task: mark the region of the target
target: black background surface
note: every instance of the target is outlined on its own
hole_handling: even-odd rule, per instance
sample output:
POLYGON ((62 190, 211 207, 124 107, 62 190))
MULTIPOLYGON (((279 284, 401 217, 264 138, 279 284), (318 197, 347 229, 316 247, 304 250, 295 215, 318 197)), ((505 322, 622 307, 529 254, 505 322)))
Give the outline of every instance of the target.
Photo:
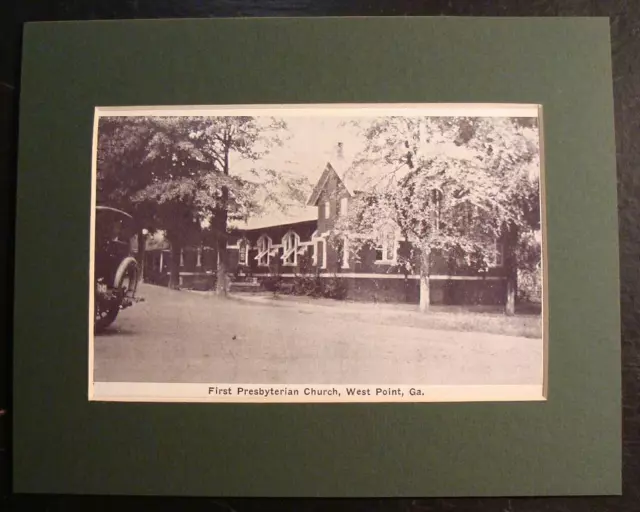
POLYGON ((640 285, 640 227, 636 220, 640 213, 638 165, 640 161, 640 143, 636 142, 640 120, 640 4, 637 0, 555 0, 434 1, 400 0, 395 1, 283 0, 208 1, 204 0, 32 0, 1 0, 0 5, 0 170, 2 196, 0 200, 0 220, 4 233, 0 254, 6 262, 0 275, 0 285, 4 292, 2 324, 2 349, 0 356, 0 408, 7 413, 0 417, 0 482, 2 486, 0 509, 66 510, 71 507, 99 510, 234 510, 238 512, 273 508, 278 510, 449 511, 638 511, 640 507, 640 353, 638 338, 640 331, 640 315, 635 306, 637 290, 640 285), (12 274, 12 245, 15 175, 17 116, 21 32, 24 21, 154 18, 257 16, 355 16, 387 16, 419 15, 512 16, 610 16, 611 24, 617 143, 621 268, 623 383, 624 493, 622 497, 510 499, 464 499, 340 500, 217 500, 213 499, 51 496, 10 496, 10 386, 12 274))

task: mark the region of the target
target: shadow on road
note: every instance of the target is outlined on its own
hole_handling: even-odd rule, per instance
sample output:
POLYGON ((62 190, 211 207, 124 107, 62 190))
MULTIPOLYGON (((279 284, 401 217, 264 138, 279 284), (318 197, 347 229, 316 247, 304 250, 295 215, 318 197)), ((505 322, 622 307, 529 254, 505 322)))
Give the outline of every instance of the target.
POLYGON ((139 335, 140 333, 135 331, 124 329, 115 328, 111 328, 94 335, 95 338, 106 338, 114 336, 131 337, 139 335))

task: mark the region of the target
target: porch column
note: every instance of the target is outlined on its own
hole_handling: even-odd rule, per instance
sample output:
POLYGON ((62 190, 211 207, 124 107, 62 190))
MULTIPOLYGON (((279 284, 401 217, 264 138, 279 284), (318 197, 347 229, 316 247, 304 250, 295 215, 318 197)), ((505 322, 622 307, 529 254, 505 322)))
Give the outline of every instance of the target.
POLYGON ((180 255, 180 267, 184 267, 184 252, 181 248, 180 255))
POLYGON ((349 267, 349 241, 347 237, 344 237, 343 242, 343 255, 342 268, 344 269, 348 269, 349 267))
POLYGON ((160 252, 159 272, 162 273, 163 271, 163 258, 164 250, 161 249, 160 252))
POLYGON ((197 268, 201 268, 202 266, 202 248, 200 247, 198 247, 197 252, 197 259, 196 266, 197 268))
POLYGON ((327 247, 328 243, 327 242, 327 238, 323 239, 323 262, 322 269, 326 269, 328 265, 327 258, 327 247))

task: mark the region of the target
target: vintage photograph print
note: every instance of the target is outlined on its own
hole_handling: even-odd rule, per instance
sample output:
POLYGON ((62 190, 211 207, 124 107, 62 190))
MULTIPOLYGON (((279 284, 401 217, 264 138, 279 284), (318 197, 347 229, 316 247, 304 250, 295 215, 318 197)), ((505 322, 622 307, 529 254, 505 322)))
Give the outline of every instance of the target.
POLYGON ((542 118, 540 105, 302 105, 195 107, 95 108, 89 305, 89 400, 121 401, 256 402, 398 402, 544 400, 546 396, 546 329, 542 118))

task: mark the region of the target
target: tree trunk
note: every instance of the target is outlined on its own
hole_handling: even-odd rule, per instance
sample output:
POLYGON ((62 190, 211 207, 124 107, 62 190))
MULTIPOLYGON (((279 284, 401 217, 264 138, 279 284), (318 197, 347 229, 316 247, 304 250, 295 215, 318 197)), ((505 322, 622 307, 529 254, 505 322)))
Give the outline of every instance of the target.
POLYGON ((211 265, 210 271, 211 269, 217 276, 218 262, 218 256, 217 239, 211 242, 210 252, 209 256, 211 265))
POLYGON ((505 314, 508 316, 513 316, 515 313, 516 284, 514 279, 508 275, 506 285, 506 293, 507 295, 506 299, 505 314))
MULTIPOLYGON (((227 234, 228 202, 229 193, 228 188, 223 186, 222 189, 221 205, 216 213, 215 220, 217 227, 216 242, 218 257, 216 288, 216 295, 219 297, 226 297, 228 290, 228 265, 227 234)), ((229 159, 230 143, 228 140, 224 154, 224 161, 223 174, 229 175, 229 159)))
POLYGON ((516 226, 510 226, 506 233, 504 244, 504 268, 506 275, 506 290, 505 313, 508 317, 515 315, 515 311, 517 292, 517 273, 518 265, 516 251, 519 233, 516 226))
POLYGON ((139 272, 138 274, 139 278, 139 282, 143 282, 144 280, 145 261, 146 255, 146 237, 141 229, 137 232, 138 248, 138 252, 137 257, 139 268, 139 272))
POLYGON ((404 287, 404 302, 408 304, 411 300, 411 284, 407 273, 405 273, 403 281, 404 287))
POLYGON ((226 245, 226 238, 219 235, 216 242, 218 257, 217 271, 216 288, 216 295, 220 297, 226 297, 228 290, 228 257, 226 245))
POLYGON ((429 276, 430 272, 430 250, 423 250, 421 251, 420 278, 420 304, 419 308, 421 312, 428 312, 430 307, 430 280, 429 276))
POLYGON ((171 243, 171 254, 170 271, 169 288, 174 289, 180 289, 180 257, 182 249, 181 244, 173 241, 171 243))

